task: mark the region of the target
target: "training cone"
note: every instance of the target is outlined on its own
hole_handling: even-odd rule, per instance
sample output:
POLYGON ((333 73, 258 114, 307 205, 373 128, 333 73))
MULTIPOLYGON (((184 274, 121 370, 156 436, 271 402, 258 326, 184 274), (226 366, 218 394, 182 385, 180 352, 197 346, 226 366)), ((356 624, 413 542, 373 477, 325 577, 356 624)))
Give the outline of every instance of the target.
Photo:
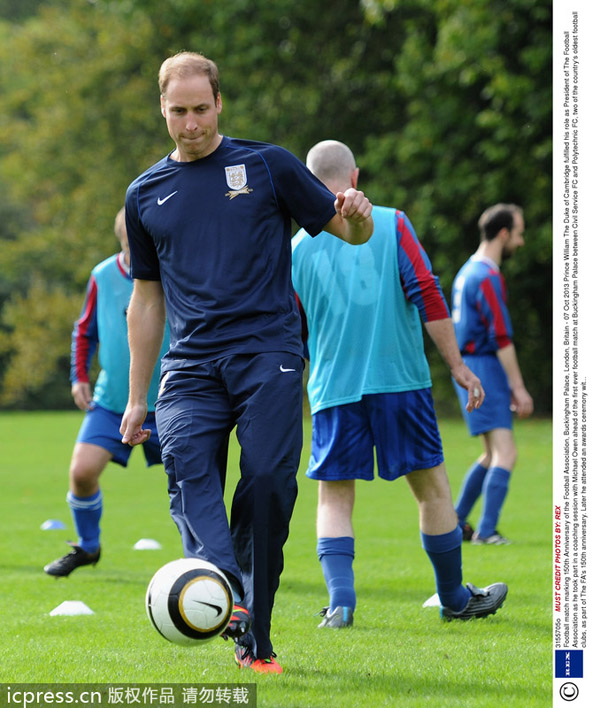
POLYGON ((143 538, 136 542, 133 547, 134 550, 159 550, 162 548, 161 544, 157 541, 153 539, 143 538))
POLYGON ((86 604, 80 601, 65 601, 50 612, 50 616, 64 616, 87 615, 95 614, 86 604))
POLYGON ((66 529, 66 525, 62 521, 54 519, 48 519, 41 524, 41 530, 62 530, 66 529))
POLYGON ((422 607, 440 607, 441 605, 440 599, 438 594, 436 593, 435 593, 423 603, 422 607))

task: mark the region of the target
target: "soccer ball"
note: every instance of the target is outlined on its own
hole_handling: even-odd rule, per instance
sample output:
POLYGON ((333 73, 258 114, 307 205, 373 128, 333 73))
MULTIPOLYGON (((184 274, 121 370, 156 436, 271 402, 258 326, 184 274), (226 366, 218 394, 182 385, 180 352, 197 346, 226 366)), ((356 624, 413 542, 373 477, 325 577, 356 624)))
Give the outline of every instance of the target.
POLYGON ((233 597, 231 587, 225 575, 214 565, 198 558, 185 558, 169 562, 157 571, 149 583, 146 595, 146 608, 149 619, 158 632, 166 639, 179 645, 194 645, 219 636, 226 628, 230 620, 233 609, 233 597))

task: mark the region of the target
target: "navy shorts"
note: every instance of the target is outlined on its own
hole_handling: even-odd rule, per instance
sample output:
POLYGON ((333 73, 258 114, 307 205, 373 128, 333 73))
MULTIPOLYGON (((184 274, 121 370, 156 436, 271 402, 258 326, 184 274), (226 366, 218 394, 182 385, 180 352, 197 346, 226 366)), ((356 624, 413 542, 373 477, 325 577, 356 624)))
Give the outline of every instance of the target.
POLYGON ((468 398, 468 392, 453 381, 461 407, 461 411, 471 435, 476 436, 498 428, 513 429, 513 415, 511 409, 511 393, 506 374, 496 355, 477 356, 463 355, 466 364, 481 381, 485 391, 485 398, 480 408, 468 413, 465 409, 468 398))
MULTIPOLYGON (((94 403, 93 408, 86 413, 78 434, 77 442, 96 445, 105 449, 112 454, 112 461, 126 468, 133 448, 121 442, 122 436, 120 429, 122 414, 112 412, 94 403)), ((160 446, 154 413, 148 413, 143 428, 151 430, 151 436, 143 445, 147 466, 162 464, 160 446)))
POLYGON ((360 401, 322 410, 313 415, 312 449, 307 476, 315 480, 334 481, 357 479, 374 480, 374 446, 376 451, 378 475, 385 480, 392 480, 416 470, 433 468, 443 462, 443 450, 430 388, 414 391, 365 395, 360 401))

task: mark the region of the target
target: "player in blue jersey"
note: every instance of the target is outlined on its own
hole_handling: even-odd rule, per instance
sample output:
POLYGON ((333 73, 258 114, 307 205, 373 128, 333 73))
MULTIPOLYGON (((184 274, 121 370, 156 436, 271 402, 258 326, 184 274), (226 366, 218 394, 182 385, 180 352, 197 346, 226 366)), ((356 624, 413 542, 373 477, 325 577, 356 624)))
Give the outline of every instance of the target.
MULTIPOLYGON (((521 208, 511 204, 497 204, 485 210, 479 220, 480 244, 478 249, 457 274, 452 289, 452 316, 459 348, 467 364, 485 383, 488 395, 484 404, 471 415, 465 418, 470 433, 481 437, 484 452, 472 465, 465 476, 456 507, 464 538, 476 544, 505 545, 509 541, 498 531, 498 521, 508 490, 510 477, 518 456, 512 429, 514 411, 520 419, 532 415, 533 401, 524 384, 513 342, 513 331, 507 306, 506 285, 500 270, 501 263, 523 245, 524 220, 521 208), (475 533, 468 519, 469 514, 480 495, 483 499, 482 513, 475 533)), ((459 401, 464 404, 465 394, 456 386, 459 401)))
MULTIPOLYGON (((319 481, 317 516, 317 551, 329 593, 329 606, 323 609, 320 627, 339 628, 352 626, 356 602, 353 567, 355 537, 352 522, 356 479, 374 480, 373 447, 376 451, 379 477, 392 481, 404 475, 418 504, 422 544, 433 565, 442 616, 447 619, 482 617, 495 612, 502 605, 508 589, 504 583, 496 583, 482 589, 462 584, 461 531, 454 511, 431 392, 431 380, 423 345, 421 318, 458 384, 465 388, 467 412, 479 407, 485 396, 481 382, 465 365, 459 353, 445 300, 427 257, 406 214, 394 209, 374 206, 374 234, 367 243, 353 249, 325 234, 313 239, 303 229, 293 238, 293 282, 306 323, 310 364, 308 391, 313 423, 312 449, 307 476, 319 481)), ((350 148, 338 141, 324 141, 311 148, 306 164, 333 192, 357 186, 359 172, 350 148)))
MULTIPOLYGON (((115 233, 121 245, 121 251, 100 263, 92 270, 80 318, 75 323, 72 338, 71 361, 72 394, 76 405, 86 413, 75 444, 70 465, 70 481, 67 499, 79 538, 69 553, 45 566, 45 572, 56 577, 68 576, 77 567, 97 563, 100 557, 100 520, 103 509, 103 501, 99 478, 110 460, 126 468, 132 449, 122 443, 119 428, 128 397, 128 352, 126 312, 133 288, 133 281, 130 275, 129 251, 125 223, 125 209, 121 208, 115 219, 115 233), (89 375, 91 362, 97 349, 101 369, 92 392, 89 375)), ((149 413, 145 423, 155 432, 154 405, 158 391, 159 367, 152 376, 148 397, 149 413)), ((143 445, 148 466, 161 463, 158 439, 156 434, 143 445)), ((166 334, 161 351, 166 351, 166 334)))
POLYGON ((128 316, 131 354, 130 397, 122 425, 123 441, 134 445, 148 438, 143 426, 149 373, 154 365, 166 310, 172 334, 170 350, 163 359, 161 388, 156 411, 165 467, 169 476, 170 512, 181 533, 185 556, 203 558, 219 566, 231 580, 235 598, 234 614, 225 635, 234 638, 237 665, 263 673, 281 673, 270 638, 271 614, 283 564, 283 549, 297 492, 296 476, 302 444, 302 347, 299 316, 291 280, 291 219, 315 235, 324 229, 351 243, 364 243, 372 233, 371 203, 355 188, 333 195, 292 154, 277 146, 220 135, 217 121, 222 108, 217 65, 200 54, 185 52, 165 60, 159 73, 161 109, 176 149, 130 184, 125 203, 135 285, 128 316), (222 498, 229 436, 234 427, 241 446, 240 474, 229 519, 222 498))

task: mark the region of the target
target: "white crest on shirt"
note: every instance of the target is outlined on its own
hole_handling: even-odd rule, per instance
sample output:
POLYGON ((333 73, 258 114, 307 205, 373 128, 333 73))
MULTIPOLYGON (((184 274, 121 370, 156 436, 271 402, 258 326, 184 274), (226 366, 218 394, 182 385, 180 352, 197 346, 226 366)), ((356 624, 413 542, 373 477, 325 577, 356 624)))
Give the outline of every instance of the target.
POLYGON ((226 179, 227 185, 233 190, 237 191, 243 188, 247 183, 246 167, 244 163, 240 165, 228 166, 225 167, 226 179))
POLYGON ((224 193, 231 200, 240 194, 248 194, 253 191, 247 185, 247 176, 245 163, 240 165, 228 166, 225 167, 226 182, 231 191, 224 193))

